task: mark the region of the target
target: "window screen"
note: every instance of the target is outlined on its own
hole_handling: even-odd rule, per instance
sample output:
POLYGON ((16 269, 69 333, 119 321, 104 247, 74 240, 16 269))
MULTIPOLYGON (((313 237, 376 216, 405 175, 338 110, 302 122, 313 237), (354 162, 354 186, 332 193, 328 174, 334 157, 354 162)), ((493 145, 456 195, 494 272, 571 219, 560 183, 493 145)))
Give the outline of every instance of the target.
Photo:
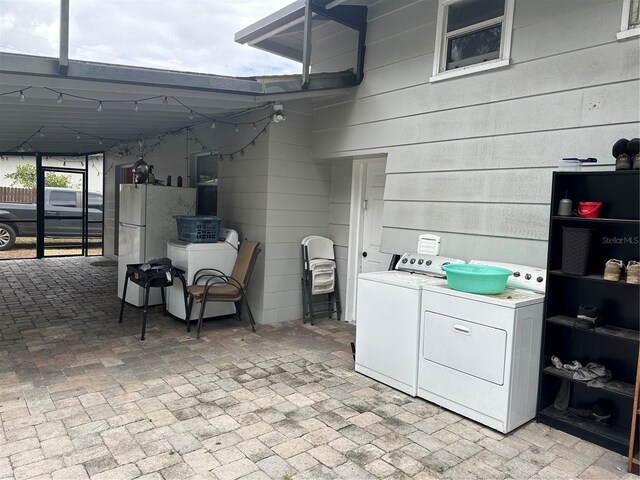
POLYGON ((447 69, 478 63, 499 58, 502 26, 496 25, 485 29, 461 36, 449 38, 447 49, 447 69))

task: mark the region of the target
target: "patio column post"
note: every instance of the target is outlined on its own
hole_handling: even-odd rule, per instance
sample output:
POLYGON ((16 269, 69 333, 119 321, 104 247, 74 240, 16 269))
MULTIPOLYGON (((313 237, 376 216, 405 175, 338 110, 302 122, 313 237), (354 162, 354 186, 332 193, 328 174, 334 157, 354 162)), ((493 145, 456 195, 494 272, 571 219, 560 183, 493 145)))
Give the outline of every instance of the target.
POLYGON ((60 33, 59 66, 58 71, 60 75, 67 75, 69 64, 69 0, 60 0, 60 33))
POLYGON ((309 84, 311 49, 312 12, 311 0, 305 0, 304 25, 303 55, 302 87, 304 89, 308 88, 309 84))

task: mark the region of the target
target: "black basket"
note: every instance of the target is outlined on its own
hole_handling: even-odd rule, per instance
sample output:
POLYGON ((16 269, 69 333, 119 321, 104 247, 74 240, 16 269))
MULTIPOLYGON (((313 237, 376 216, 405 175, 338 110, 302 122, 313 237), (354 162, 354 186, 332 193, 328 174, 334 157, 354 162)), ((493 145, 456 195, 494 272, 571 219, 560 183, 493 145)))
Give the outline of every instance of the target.
POLYGON ((593 230, 585 228, 563 227, 562 257, 562 272, 575 275, 588 275, 588 263, 590 247, 593 230))

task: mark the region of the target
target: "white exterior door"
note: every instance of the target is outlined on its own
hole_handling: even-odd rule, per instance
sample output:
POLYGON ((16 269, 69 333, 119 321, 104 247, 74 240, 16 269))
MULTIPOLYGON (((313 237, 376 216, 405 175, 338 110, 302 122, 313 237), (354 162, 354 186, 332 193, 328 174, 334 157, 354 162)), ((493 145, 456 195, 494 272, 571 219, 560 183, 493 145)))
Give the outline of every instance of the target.
POLYGON ((384 188, 386 178, 385 173, 386 161, 369 162, 366 166, 366 179, 363 204, 363 224, 362 240, 360 250, 361 261, 360 266, 360 273, 366 273, 387 270, 392 256, 380 251, 381 242, 384 188))
POLYGON ((384 197, 386 158, 354 159, 352 182, 348 261, 346 303, 345 301, 346 321, 355 324, 356 314, 357 278, 360 273, 365 273, 384 270, 388 269, 392 255, 380 252, 382 229, 383 197, 384 197))

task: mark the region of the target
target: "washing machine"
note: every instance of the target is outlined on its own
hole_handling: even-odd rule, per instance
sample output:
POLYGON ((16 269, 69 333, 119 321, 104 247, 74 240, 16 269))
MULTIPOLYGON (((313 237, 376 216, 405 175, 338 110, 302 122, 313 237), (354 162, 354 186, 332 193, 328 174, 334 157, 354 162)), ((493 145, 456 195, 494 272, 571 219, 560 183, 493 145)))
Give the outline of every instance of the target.
POLYGON ((472 263, 505 267, 513 272, 503 293, 496 295, 479 295, 450 289, 445 280, 425 285, 422 291, 422 310, 417 396, 504 433, 509 432, 535 417, 536 410, 546 271, 532 267, 485 261, 472 261, 472 263))
POLYGON ((422 288, 431 283, 440 281, 446 275, 441 266, 451 263, 464 263, 462 260, 426 254, 406 253, 399 260, 394 270, 361 274, 358 277, 356 313, 356 338, 355 367, 356 371, 414 397, 417 393, 418 358, 420 334, 420 320, 422 312, 422 288))
MULTIPOLYGON (((234 267, 238 251, 238 235, 236 231, 231 229, 221 229, 221 237, 217 243, 193 243, 177 240, 167 241, 167 255, 172 261, 173 265, 185 271, 184 276, 189 286, 193 283, 195 273, 199 270, 205 268, 213 268, 221 271, 226 275, 230 275, 234 267)), ((186 315, 182 284, 180 281, 175 281, 172 287, 167 290, 166 306, 169 313, 175 317, 184 321, 186 315)), ((207 302, 203 318, 208 318, 235 314, 235 307, 233 302, 207 302)), ((200 312, 200 304, 195 302, 189 320, 197 320, 200 312)))

